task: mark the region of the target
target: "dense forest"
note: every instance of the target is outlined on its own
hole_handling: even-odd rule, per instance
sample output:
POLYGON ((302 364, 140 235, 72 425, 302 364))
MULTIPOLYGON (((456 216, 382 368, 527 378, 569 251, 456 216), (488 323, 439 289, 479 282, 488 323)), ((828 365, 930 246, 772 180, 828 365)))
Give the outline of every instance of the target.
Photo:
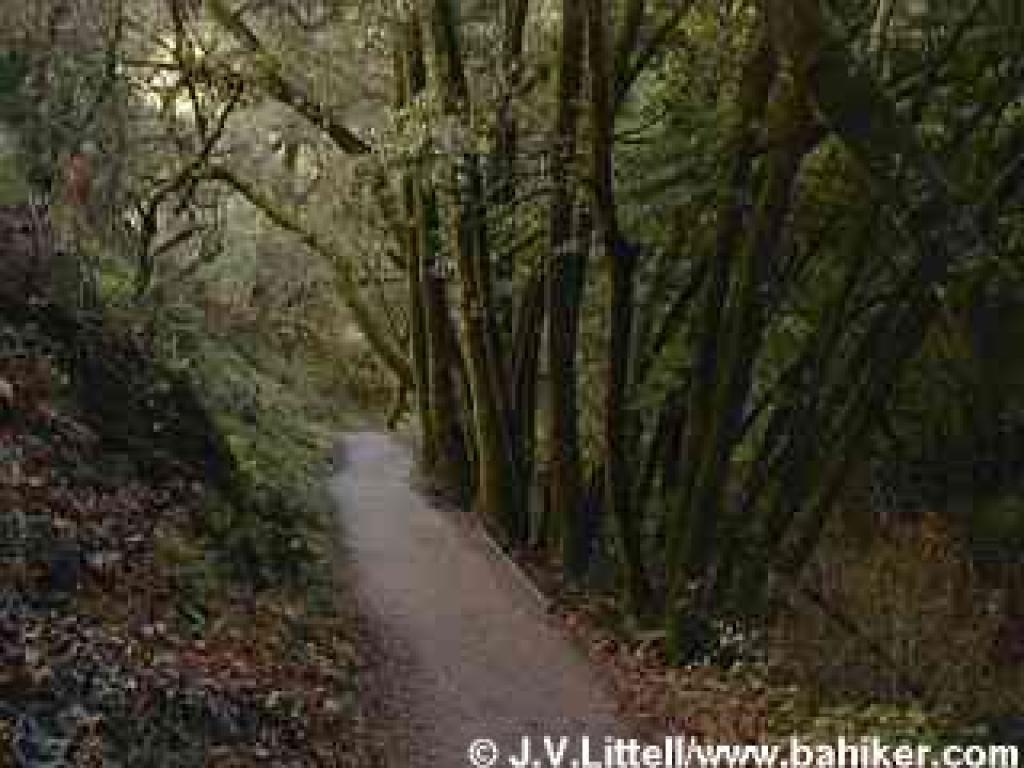
MULTIPOLYGON (((53 305, 64 323, 101 323, 162 372, 161 396, 199 420, 185 442, 221 490, 210 521, 229 558, 254 564, 233 577, 265 588, 310 553, 300 542, 318 479, 311 468, 342 424, 377 423, 415 442, 419 475, 444 502, 470 511, 506 553, 573 616, 663 670, 748 670, 839 722, 876 707, 903 728, 952 729, 997 722, 1020 735, 1024 674, 1024 7, 1015 0, 40 0, 0 0, 0 198, 5 236, 0 271, 4 323, 53 305)), ((155 418, 117 389, 82 406, 104 423, 155 418)), ((16 355, 0 346, 0 409, 15 408, 16 355)))

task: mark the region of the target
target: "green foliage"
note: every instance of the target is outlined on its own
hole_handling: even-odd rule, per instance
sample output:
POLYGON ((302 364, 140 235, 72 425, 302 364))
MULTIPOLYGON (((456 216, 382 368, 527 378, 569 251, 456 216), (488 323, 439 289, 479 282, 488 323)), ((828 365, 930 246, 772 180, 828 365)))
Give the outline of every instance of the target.
POLYGON ((20 51, 11 49, 0 53, 0 123, 17 126, 24 118, 26 110, 23 89, 29 70, 27 55, 20 51))
POLYGON ((22 89, 27 71, 27 63, 24 56, 18 52, 12 50, 0 53, 0 205, 12 205, 24 202, 29 198, 30 191, 25 178, 17 130, 24 118, 25 105, 22 89))
POLYGON ((21 169, 21 164, 16 152, 8 143, 6 135, 2 126, 0 126, 0 205, 15 205, 27 201, 30 196, 30 190, 21 169))
MULTIPOLYGON (((343 395, 332 388, 333 379, 325 376, 319 349, 298 343, 292 355, 282 355, 278 334, 280 315, 259 315, 255 325, 244 325, 222 333, 211 328, 201 306, 181 298, 176 306, 165 307, 157 321, 159 354, 171 367, 188 373, 199 388, 230 448, 239 472, 243 495, 241 500, 211 499, 200 522, 214 549, 223 553, 219 565, 226 573, 263 587, 308 581, 323 567, 321 541, 332 514, 318 492, 324 458, 328 454, 346 407, 343 395)), ((208 275, 208 299, 227 287, 208 275)), ((258 273, 242 278, 258 281, 258 273)))
POLYGON ((965 526, 972 547, 980 561, 994 563, 1012 563, 1019 559, 1024 549, 1024 500, 1016 496, 1006 496, 989 501, 979 503, 975 509, 970 513, 965 526))
MULTIPOLYGON (((1023 424, 1020 199, 1020 14, 1012 2, 896 4, 890 19, 877 3, 797 2, 747 3, 640 3, 634 40, 622 3, 600 4, 586 35, 613 29, 617 87, 638 76, 606 122, 601 60, 572 62, 584 76, 575 149, 562 178, 550 179, 556 114, 556 54, 564 20, 545 4, 529 4, 519 51, 510 21, 485 3, 460 19, 458 2, 393 7, 364 3, 312 17, 289 2, 247 5, 232 16, 229 3, 95 5, 82 1, 84 35, 26 16, 23 49, 0 61, 0 113, 16 125, 30 182, 55 191, 65 158, 90 138, 98 144, 97 206, 57 206, 107 308, 202 393, 239 466, 246 497, 209 503, 203 532, 229 555, 223 566, 260 585, 300 578, 324 517, 310 495, 317 463, 351 404, 379 405, 392 378, 417 379, 425 435, 443 407, 452 462, 473 464, 481 503, 501 504, 503 520, 543 520, 534 545, 554 544, 579 510, 504 512, 511 499, 545 496, 543 463, 560 454, 547 433, 559 430, 582 446, 582 465, 611 471, 586 500, 604 569, 600 583, 650 581, 637 611, 708 635, 689 645, 727 646, 735 613, 763 624, 761 590, 789 593, 815 555, 845 480, 882 465, 893 473, 986 460, 985 447, 1023 424), (563 339, 545 314, 576 302, 554 282, 552 242, 570 242, 583 259, 581 300, 563 339), (593 510, 622 510, 624 499, 636 504, 642 537, 638 549, 593 510), (550 397, 561 351, 580 359, 572 397, 550 397), (570 233, 555 230, 566 209, 579 216, 570 233), (632 471, 620 473, 616 445, 627 445, 632 471), (552 187, 566 191, 566 205, 553 212, 552 187), (617 383, 626 401, 620 429, 617 383)), ((1016 479, 942 499, 958 509, 965 543, 925 558, 864 509, 861 541, 827 551, 826 576, 892 655, 913 649, 903 665, 946 676, 958 696, 972 679, 991 681, 987 652, 995 631, 981 614, 996 587, 965 573, 981 551, 1009 555, 1024 543, 1016 479), (984 626, 955 640, 963 665, 923 647, 941 637, 955 609, 984 626)), ((863 717, 892 731, 933 733, 855 641, 811 622, 812 662, 798 658, 812 688, 836 675, 852 695, 896 700, 863 717)), ((0 157, 0 195, 24 195, 15 164, 0 157)), ((857 716, 823 709, 821 728, 857 716)), ((568 499, 585 482, 557 483, 568 499)), ((1017 445, 997 447, 1012 468, 1017 445)), ((197 593, 208 565, 199 557, 197 593)))

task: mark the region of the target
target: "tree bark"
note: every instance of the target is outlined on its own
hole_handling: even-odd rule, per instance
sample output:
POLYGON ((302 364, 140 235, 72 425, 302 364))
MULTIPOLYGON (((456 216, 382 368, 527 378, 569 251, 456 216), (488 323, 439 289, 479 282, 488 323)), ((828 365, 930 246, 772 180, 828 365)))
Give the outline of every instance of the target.
POLYGON ((256 73, 255 82, 270 96, 293 109, 326 134, 340 150, 348 154, 360 155, 369 153, 370 146, 345 125, 337 115, 317 100, 312 98, 284 76, 282 66, 272 52, 268 50, 258 36, 244 21, 239 14, 231 12, 225 0, 208 0, 208 7, 215 22, 228 32, 242 47, 252 55, 256 73))
POLYGON ((437 444, 437 460, 433 472, 442 485, 455 493, 461 500, 471 490, 470 461, 461 415, 460 398, 456 385, 456 375, 462 363, 452 322, 444 271, 439 261, 439 246, 437 242, 438 218, 436 196, 421 183, 416 186, 416 224, 422 257, 421 261, 420 284, 425 314, 428 355, 428 382, 431 429, 437 444))
POLYGON ((581 292, 579 288, 584 246, 575 240, 573 188, 579 108, 583 70, 585 12, 580 0, 563 0, 556 115, 551 165, 552 195, 549 216, 550 247, 547 270, 547 287, 549 395, 549 512, 560 533, 563 565, 569 580, 578 580, 582 575, 580 511, 582 486, 577 407, 577 372, 576 363, 581 292))
POLYGON ((631 503, 632 488, 627 453, 628 428, 627 409, 632 348, 634 283, 637 251, 620 236, 617 217, 613 165, 614 120, 612 84, 608 67, 609 49, 606 4, 600 0, 587 0, 587 17, 592 147, 592 163, 595 221, 610 278, 610 294, 608 298, 610 321, 608 360, 605 385, 604 439, 606 507, 617 525, 623 565, 624 593, 631 608, 639 613, 649 602, 649 587, 643 565, 640 532, 631 503))
MULTIPOLYGON (((460 310, 473 412, 477 462, 477 505, 484 517, 498 524, 512 541, 517 543, 525 539, 523 504, 525 496, 512 449, 508 418, 508 402, 496 319, 494 313, 490 258, 488 250, 484 190, 477 156, 464 148, 459 148, 461 168, 454 162, 449 176, 452 192, 449 214, 450 239, 454 247, 462 291, 460 310)), ((430 27, 436 76, 447 116, 459 120, 468 118, 470 95, 461 54, 456 13, 450 0, 436 0, 431 4, 430 27)))
MULTIPOLYGON (((423 286, 424 276, 424 242, 417 230, 417 206, 416 183, 411 171, 405 169, 401 176, 402 227, 400 245, 405 252, 409 330, 410 355, 413 365, 416 405, 421 432, 421 463, 425 471, 432 472, 436 469, 440 449, 431 412, 430 385, 430 354, 423 286)), ((425 88, 425 76, 418 20, 414 18, 395 23, 394 58, 395 108, 401 110, 409 106, 413 98, 425 88)))
POLYGON ((722 453, 728 437, 724 421, 727 415, 713 408, 734 406, 718 402, 716 394, 729 390, 724 347, 729 320, 727 309, 735 268, 735 254, 744 229, 745 216, 744 201, 748 196, 753 174, 759 123, 764 114, 776 72, 775 57, 764 34, 755 41, 742 76, 737 117, 732 130, 732 158, 719 211, 717 240, 708 278, 704 282, 701 322, 687 412, 684 474, 679 502, 670 507, 667 523, 666 552, 668 591, 665 616, 669 639, 669 653, 677 662, 693 652, 692 644, 704 634, 692 613, 690 586, 701 574, 698 562, 708 554, 704 550, 712 545, 721 512, 720 469, 724 460, 722 453))
POLYGON ((519 96, 523 65, 522 59, 529 0, 505 0, 502 4, 503 25, 501 63, 502 84, 505 89, 498 108, 496 128, 496 146, 494 156, 494 192, 491 197, 498 203, 508 203, 514 199, 517 176, 516 168, 519 140, 518 122, 515 116, 515 101, 519 96))

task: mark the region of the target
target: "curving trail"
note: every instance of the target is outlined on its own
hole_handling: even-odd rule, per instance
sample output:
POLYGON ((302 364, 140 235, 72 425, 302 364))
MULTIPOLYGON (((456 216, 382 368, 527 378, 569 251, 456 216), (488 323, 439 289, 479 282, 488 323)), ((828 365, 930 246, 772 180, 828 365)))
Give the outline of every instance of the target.
POLYGON ((387 682, 407 729, 396 741, 391 764, 405 767, 458 768, 469 765, 466 746, 482 736, 496 741, 505 753, 517 754, 523 735, 591 736, 596 746, 609 735, 623 735, 613 702, 582 654, 550 621, 534 596, 459 515, 436 508, 410 486, 413 463, 406 447, 390 436, 363 431, 348 435, 344 442, 345 467, 330 482, 339 510, 358 595, 382 636, 399 650, 387 682))

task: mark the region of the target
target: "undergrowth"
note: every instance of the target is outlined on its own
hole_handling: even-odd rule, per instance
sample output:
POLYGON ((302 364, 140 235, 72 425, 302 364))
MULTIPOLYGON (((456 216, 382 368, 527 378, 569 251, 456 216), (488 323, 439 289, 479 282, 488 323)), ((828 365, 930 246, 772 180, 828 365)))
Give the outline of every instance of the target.
MULTIPOLYGON (((0 754, 0 765, 101 766, 374 765, 380 751, 365 710, 362 625, 337 571, 332 502, 323 495, 324 462, 342 411, 305 365, 286 361, 258 334, 211 333, 194 303, 157 316, 127 301, 115 270, 101 281, 107 294, 88 349, 69 349, 67 334, 47 327, 45 310, 39 323, 3 322, 0 356, 0 754), (209 478, 206 470, 226 464, 225 477, 209 478), (226 457, 206 455, 227 446, 226 457)), ((54 312, 65 326, 77 322, 54 312)))

